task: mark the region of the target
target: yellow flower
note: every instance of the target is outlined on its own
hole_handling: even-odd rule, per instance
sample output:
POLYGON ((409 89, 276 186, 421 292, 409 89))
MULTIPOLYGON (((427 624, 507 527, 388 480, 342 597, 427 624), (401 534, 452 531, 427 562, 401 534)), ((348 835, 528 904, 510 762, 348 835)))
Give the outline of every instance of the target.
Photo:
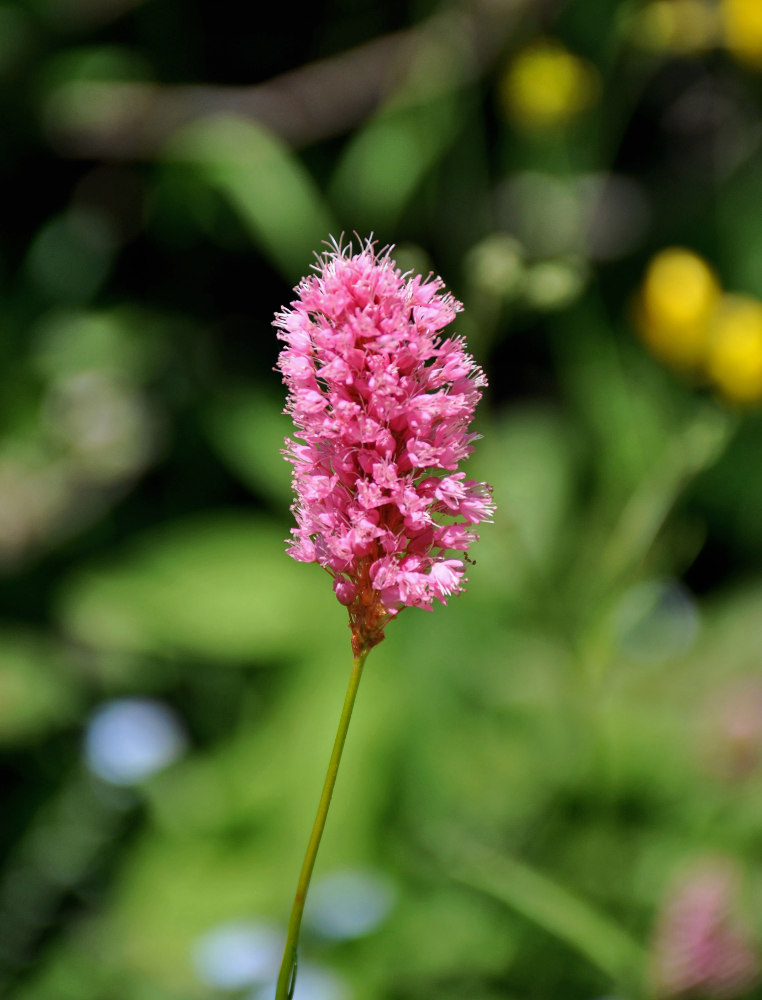
POLYGON ((652 258, 643 281, 637 309, 637 321, 642 337, 654 354, 666 362, 680 368, 689 369, 698 367, 703 360, 708 337, 709 324, 720 296, 720 287, 714 272, 701 257, 687 249, 672 247, 661 251, 652 258))
POLYGON ((728 400, 741 404, 750 404, 762 400, 762 302, 746 296, 729 295, 722 298, 713 323, 707 347, 706 369, 709 376, 728 400))
POLYGON ((632 15, 629 27, 633 40, 643 48, 655 52, 688 55, 700 54, 711 48, 717 41, 718 26, 717 9, 704 0, 652 0, 632 15))
POLYGON ((600 90, 600 80, 595 67, 571 53, 554 40, 536 42, 517 54, 501 81, 500 94, 506 113, 520 127, 547 129, 564 124, 594 103, 600 90))
POLYGON ((762 3, 758 0, 722 0, 721 11, 726 45, 728 49, 738 60, 758 69, 762 69, 762 3))

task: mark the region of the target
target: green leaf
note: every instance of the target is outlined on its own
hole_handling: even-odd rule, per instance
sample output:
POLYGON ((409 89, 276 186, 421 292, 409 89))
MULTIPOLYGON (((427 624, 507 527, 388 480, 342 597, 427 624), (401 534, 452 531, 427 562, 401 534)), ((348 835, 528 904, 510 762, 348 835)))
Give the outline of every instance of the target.
POLYGON ((452 854, 450 872, 458 881, 476 888, 505 903, 517 912, 576 949, 598 968, 617 982, 629 984, 638 978, 645 965, 645 956, 640 946, 613 921, 590 904, 544 874, 517 859, 474 844, 460 842, 452 854))
POLYGON ((69 724, 76 715, 79 707, 78 684, 75 674, 73 657, 66 649, 47 639, 31 632, 3 631, 0 635, 0 744, 16 743, 39 736, 48 729, 69 724))
POLYGON ((79 640, 100 648, 148 653, 191 656, 231 662, 261 662, 274 657, 286 657, 309 648, 328 631, 342 634, 344 613, 334 597, 328 576, 315 566, 297 565, 285 552, 282 529, 276 523, 237 512, 216 512, 163 526, 132 540, 126 551, 99 566, 81 570, 64 583, 59 602, 60 617, 68 631, 79 640))
MULTIPOLYGON (((509 526, 525 559, 534 564, 544 563, 557 548, 559 534, 566 522, 575 484, 577 450, 567 422, 558 414, 549 409, 524 407, 505 411, 494 425, 485 429, 484 439, 478 443, 468 474, 477 478, 484 478, 492 484, 498 509, 498 521, 509 526)), ((485 527, 485 538, 492 529, 485 527)))
POLYGON ((331 183, 331 198, 334 203, 341 206, 342 214, 355 220, 358 227, 371 229, 382 223, 385 229, 390 228, 416 192, 427 173, 457 136, 465 115, 465 105, 458 94, 444 94, 425 102, 395 104, 384 109, 356 132, 348 144, 331 183))
POLYGON ((385 987, 379 990, 379 995, 388 996, 398 978, 417 979, 433 976, 440 981, 475 976, 500 975, 511 963, 518 949, 516 929, 504 921, 496 921, 487 900, 456 887, 449 886, 432 892, 417 890, 403 900, 393 919, 380 935, 376 948, 367 956, 363 975, 385 987))
POLYGON ((50 380, 90 370, 108 371, 123 380, 143 381, 156 367, 166 348, 164 337, 166 321, 146 310, 127 305, 105 310, 62 308, 52 310, 45 314, 36 327, 32 355, 32 360, 36 370, 50 380))
POLYGON ((219 455, 240 478, 258 494, 276 502, 282 511, 288 507, 291 498, 290 467, 283 458, 284 437, 293 429, 290 421, 282 415, 283 400, 274 398, 260 390, 237 393, 232 392, 213 404, 206 413, 205 427, 212 443, 219 455))
POLYGON ((270 132, 248 119, 217 116, 196 122, 176 134, 165 151, 166 162, 190 164, 200 177, 226 197, 253 239, 280 270, 288 281, 294 284, 304 272, 315 250, 332 232, 336 232, 336 226, 317 186, 292 151, 270 132))

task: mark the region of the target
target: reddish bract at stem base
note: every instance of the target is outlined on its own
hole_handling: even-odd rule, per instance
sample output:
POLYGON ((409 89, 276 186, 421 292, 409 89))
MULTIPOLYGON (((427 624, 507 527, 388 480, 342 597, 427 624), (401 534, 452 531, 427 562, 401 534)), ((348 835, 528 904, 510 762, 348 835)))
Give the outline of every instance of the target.
POLYGON ((382 641, 385 637, 384 629, 390 620, 395 617, 382 605, 380 592, 372 587, 369 576, 369 564, 362 566, 355 597, 348 606, 350 627, 352 635, 352 650, 355 658, 367 652, 382 641))

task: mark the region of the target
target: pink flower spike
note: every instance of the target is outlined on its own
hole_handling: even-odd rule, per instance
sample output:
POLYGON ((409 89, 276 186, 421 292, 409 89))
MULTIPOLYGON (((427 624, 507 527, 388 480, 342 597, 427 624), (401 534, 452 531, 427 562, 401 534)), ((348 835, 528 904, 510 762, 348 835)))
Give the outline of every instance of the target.
POLYGON ((277 365, 288 391, 286 411, 294 419, 296 441, 287 440, 284 455, 293 465, 294 513, 297 523, 288 553, 299 561, 320 563, 333 577, 337 599, 348 607, 354 654, 361 655, 383 639, 385 626, 405 605, 426 608, 464 590, 463 562, 446 556, 449 549, 465 552, 477 536, 469 527, 489 519, 495 510, 488 484, 465 479, 457 465, 471 453, 475 436, 467 430, 487 380, 459 337, 441 338, 440 333, 462 308, 435 276, 405 278, 390 257, 390 248, 377 253, 370 239, 357 252, 336 242, 318 260, 315 274, 304 278, 295 290, 297 297, 274 321, 284 345, 277 365))

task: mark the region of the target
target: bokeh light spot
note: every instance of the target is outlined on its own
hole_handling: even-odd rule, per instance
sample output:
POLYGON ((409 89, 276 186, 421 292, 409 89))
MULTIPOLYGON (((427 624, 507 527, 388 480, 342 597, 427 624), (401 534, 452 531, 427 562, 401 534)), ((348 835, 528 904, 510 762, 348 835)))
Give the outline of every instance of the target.
POLYGON ((268 982, 278 973, 284 942, 284 935, 270 926, 253 922, 240 921, 218 926, 203 936, 197 941, 193 951, 193 964, 200 979, 213 988, 236 990, 248 986, 268 982))
POLYGON ((158 702, 143 698, 125 698, 108 702, 98 707, 89 722, 86 734, 85 749, 86 761, 92 772, 105 781, 117 785, 128 785, 140 782, 163 769, 182 755, 188 743, 183 726, 170 708, 158 702))
POLYGON ((626 591, 619 604, 616 615, 616 629, 619 647, 628 658, 636 662, 649 664, 662 662, 685 653, 691 646, 697 637, 700 625, 699 612, 694 598, 679 582, 672 580, 652 580, 637 584, 626 591))
POLYGON ((324 877, 314 885, 306 907, 305 923, 322 936, 335 940, 351 939, 366 935, 378 927, 389 914, 394 904, 396 893, 391 883, 383 877, 372 872, 347 870, 333 873, 324 877))

